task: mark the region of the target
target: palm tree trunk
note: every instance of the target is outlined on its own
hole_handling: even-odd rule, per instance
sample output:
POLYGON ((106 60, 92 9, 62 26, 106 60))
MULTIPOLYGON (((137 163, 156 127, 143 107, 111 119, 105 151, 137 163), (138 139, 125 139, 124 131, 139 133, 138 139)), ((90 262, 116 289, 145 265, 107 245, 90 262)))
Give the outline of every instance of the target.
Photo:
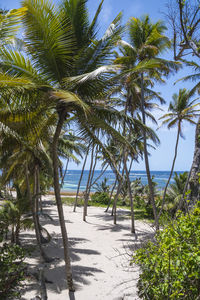
POLYGON ((117 192, 115 196, 113 206, 112 215, 114 215, 114 223, 116 226, 117 222, 117 201, 121 190, 122 182, 121 180, 118 184, 117 192))
MULTIPOLYGON (((44 262, 48 262, 51 261, 47 256, 44 251, 42 247, 41 240, 40 232, 39 230, 39 226, 37 218, 36 208, 35 205, 35 201, 32 196, 31 193, 30 183, 29 178, 29 174, 27 162, 26 163, 26 172, 25 170, 27 191, 29 201, 31 204, 32 213, 33 217, 33 221, 34 225, 36 238, 38 246, 40 253, 40 257, 44 262)), ((34 190, 36 186, 36 179, 35 175, 37 174, 34 174, 34 190)), ((36 194, 35 195, 36 197, 36 194)))
POLYGON ((59 174, 58 167, 59 169, 58 152, 57 153, 58 140, 64 123, 66 116, 66 112, 62 110, 58 113, 59 118, 56 129, 53 139, 52 147, 53 167, 53 168, 54 190, 58 212, 61 230, 63 243, 64 251, 64 256, 66 272, 66 276, 69 290, 73 292, 74 290, 73 280, 72 275, 71 265, 69 251, 69 245, 67 233, 64 216, 62 203, 60 193, 59 174))
POLYGON ((95 159, 93 167, 92 172, 90 179, 88 190, 88 200, 89 198, 92 185, 93 177, 94 179, 94 174, 97 162, 98 150, 96 147, 96 152, 95 159))
POLYGON ((115 188, 117 184, 117 178, 116 178, 111 192, 110 195, 109 199, 110 197, 108 205, 105 211, 106 212, 108 212, 108 210, 110 206, 112 200, 112 196, 114 192, 115 188))
POLYGON ((62 188, 64 181, 64 179, 66 175, 68 167, 69 161, 69 159, 67 159, 65 170, 63 175, 61 181, 60 187, 62 188))
POLYGON ((174 167, 177 155, 178 146, 180 134, 181 124, 180 126, 180 122, 179 120, 178 127, 176 142, 175 149, 174 157, 171 170, 169 177, 164 190, 163 196, 162 203, 160 211, 158 215, 158 219, 159 219, 162 213, 164 207, 166 194, 167 193, 167 189, 171 179, 172 175, 173 175, 174 167))
POLYGON ((132 157, 130 164, 128 172, 130 174, 132 167, 132 166, 134 159, 132 157))
POLYGON ((90 181, 92 171, 94 156, 94 146, 93 144, 91 155, 91 162, 89 172, 88 179, 87 183, 85 196, 84 203, 83 217, 83 221, 86 221, 87 211, 88 199, 89 197, 88 192, 90 181))
POLYGON ((76 197, 75 199, 73 212, 77 211, 76 210, 76 209, 78 202, 78 197, 81 183, 85 167, 88 155, 89 149, 89 145, 88 148, 85 158, 82 168, 82 169, 79 181, 77 189, 76 197))
POLYGON ((128 155, 124 155, 124 166, 126 174, 128 185, 128 189, 130 201, 131 209, 131 233, 135 233, 135 226, 134 215, 133 200, 131 188, 131 184, 129 176, 129 173, 127 167, 127 161, 126 163, 127 158, 126 156, 128 155))
POLYGON ((100 179, 107 169, 109 165, 107 165, 105 169, 103 169, 97 178, 91 183, 90 188, 100 179))
MULTIPOLYGON (((143 133, 144 149, 145 164, 147 177, 148 181, 149 190, 151 203, 153 210, 154 218, 156 229, 157 230, 159 230, 159 222, 158 218, 156 205, 155 203, 153 186, 150 171, 149 164, 147 146, 147 142, 146 131, 147 130, 143 129, 143 133)), ((142 119, 144 126, 146 123, 145 113, 144 106, 144 83, 143 72, 141 75, 141 105, 142 119)))

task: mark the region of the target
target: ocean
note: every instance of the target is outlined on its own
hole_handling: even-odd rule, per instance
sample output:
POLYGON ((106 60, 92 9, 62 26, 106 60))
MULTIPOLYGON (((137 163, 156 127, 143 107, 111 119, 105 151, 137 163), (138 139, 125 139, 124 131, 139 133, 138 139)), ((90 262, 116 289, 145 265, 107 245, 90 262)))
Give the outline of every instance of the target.
MULTIPOLYGON (((81 170, 68 170, 65 176, 62 191, 72 192, 76 192, 79 179, 81 174, 81 170)), ((169 171, 151 171, 151 175, 154 176, 154 180, 157 184, 157 188, 162 189, 165 185, 170 173, 169 171)), ((141 178, 141 180, 143 184, 147 184, 147 179, 146 172, 144 171, 131 171, 130 176, 131 181, 135 180, 137 178, 141 178)), ((97 182, 101 183, 105 177, 109 180, 107 182, 108 186, 113 184, 115 180, 115 176, 113 172, 111 170, 107 170, 97 182)), ((80 191, 85 191, 86 187, 89 171, 85 169, 80 188, 80 191)), ((100 170, 96 170, 94 173, 94 178, 93 180, 99 176, 101 172, 100 170)), ((95 187, 92 187, 91 191, 95 191, 95 187)), ((177 171, 178 175, 179 174, 184 172, 177 171)), ((173 182, 173 179, 171 179, 171 182, 173 182)))

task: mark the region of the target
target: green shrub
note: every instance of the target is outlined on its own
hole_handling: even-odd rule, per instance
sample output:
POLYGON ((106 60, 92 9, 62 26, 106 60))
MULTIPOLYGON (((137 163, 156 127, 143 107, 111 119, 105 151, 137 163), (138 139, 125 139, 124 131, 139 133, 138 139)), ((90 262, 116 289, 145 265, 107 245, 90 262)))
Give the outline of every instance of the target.
POLYGON ((98 203, 100 204, 107 205, 109 201, 110 197, 109 199, 109 194, 106 192, 98 192, 94 193, 91 197, 92 202, 98 203))
POLYGON ((25 265, 23 261, 25 257, 25 252, 22 248, 17 245, 4 243, 2 247, 0 247, 0 298, 1 300, 8 299, 18 299, 20 296, 20 283, 24 280, 25 274, 25 265))
POLYGON ((145 299, 157 300, 172 299, 183 299, 194 300, 199 299, 200 295, 200 208, 198 207, 189 215, 180 214, 177 220, 169 225, 162 231, 156 235, 154 242, 149 242, 142 248, 136 251, 132 261, 140 266, 141 272, 138 283, 139 297, 145 299))

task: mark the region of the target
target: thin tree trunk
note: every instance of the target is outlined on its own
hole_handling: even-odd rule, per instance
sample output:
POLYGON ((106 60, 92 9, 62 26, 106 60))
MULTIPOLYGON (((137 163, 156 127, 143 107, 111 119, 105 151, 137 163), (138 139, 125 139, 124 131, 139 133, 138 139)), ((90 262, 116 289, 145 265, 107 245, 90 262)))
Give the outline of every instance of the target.
MULTIPOLYGON (((159 230, 159 222, 157 212, 157 210, 154 197, 154 191, 151 176, 150 172, 148 156, 147 145, 146 131, 147 130, 143 129, 144 151, 145 163, 146 171, 148 182, 150 197, 152 207, 153 211, 156 229, 157 230, 159 230)), ((144 108, 144 85, 143 72, 141 75, 141 104, 142 120, 144 125, 146 125, 145 111, 144 108)))
POLYGON ((131 209, 131 233, 135 233, 135 226, 134 215, 133 200, 131 188, 131 184, 129 176, 129 172, 128 172, 126 160, 126 155, 124 155, 124 166, 125 170, 128 183, 128 189, 130 201, 131 209))
POLYGON ((120 181, 118 185, 117 193, 116 194, 114 200, 113 206, 113 210, 112 212, 114 216, 114 223, 116 226, 117 222, 117 202, 121 189, 122 182, 120 181))
POLYGON ((83 217, 83 221, 86 221, 87 212, 88 198, 89 197, 88 192, 90 181, 92 171, 94 156, 94 146, 93 144, 91 155, 91 162, 89 172, 87 184, 86 189, 84 202, 83 217))
MULTIPOLYGON (((37 221, 35 206, 35 198, 34 200, 31 194, 30 183, 29 178, 29 174, 27 162, 26 163, 26 180, 27 192, 29 201, 31 204, 33 219, 35 231, 36 238, 40 254, 40 256, 41 260, 45 262, 49 262, 49 258, 46 255, 42 247, 41 242, 41 238, 39 229, 39 225, 37 221)), ((36 186, 36 180, 35 175, 36 175, 34 171, 34 180, 35 184, 34 185, 34 190, 36 186)), ((34 196, 36 196, 35 194, 34 196)))
POLYGON ((116 178, 114 183, 109 199, 110 197, 108 205, 105 211, 106 212, 108 212, 108 210, 110 206, 112 200, 112 196, 114 192, 115 188, 117 184, 117 178, 116 178))
POLYGON ((171 178, 173 174, 175 163, 177 155, 178 146, 180 134, 180 122, 179 120, 178 127, 176 142, 175 149, 174 157, 172 165, 170 174, 164 190, 163 196, 162 203, 160 211, 158 215, 158 219, 159 219, 162 213, 164 207, 166 194, 167 193, 167 189, 170 182, 171 178))
POLYGON ((69 159, 67 159, 67 161, 64 173, 62 177, 60 187, 62 188, 66 174, 68 169, 69 159))
POLYGON ((45 281, 44 271, 44 267, 42 268, 40 268, 39 273, 40 289, 41 300, 46 300, 48 299, 47 294, 46 286, 45 281))
POLYGON ((77 189, 76 197, 75 199, 73 212, 77 211, 76 210, 76 209, 78 202, 78 197, 81 183, 84 172, 87 159, 89 150, 89 145, 88 148, 85 158, 82 168, 82 169, 79 181, 77 189))
MULTIPOLYGON (((124 178, 124 174, 125 170, 123 166, 122 173, 122 174, 120 178, 118 176, 118 187, 120 187, 119 193, 117 188, 118 197, 121 191, 122 186, 124 178)), ((113 207, 112 208, 111 216, 113 216, 115 212, 115 218, 116 216, 116 212, 117 204, 117 200, 116 202, 114 197, 113 207)))
POLYGON ((128 172, 130 174, 132 166, 134 159, 132 157, 131 161, 128 172))
MULTIPOLYGON (((43 212, 42 203, 41 186, 40 188, 40 171, 38 166, 37 171, 37 188, 38 202, 39 202, 38 204, 40 208, 40 212, 42 213, 43 212)), ((38 210, 39 212, 39 207, 38 210)))
POLYGON ((90 188, 100 179, 107 169, 109 165, 107 165, 105 169, 101 171, 100 175, 91 183, 90 188))
POLYGON ((64 255, 66 274, 67 281, 69 290, 73 292, 75 290, 74 288, 72 274, 70 258, 69 251, 69 245, 67 233, 64 216, 62 203, 60 193, 59 174, 58 167, 59 169, 58 153, 57 149, 58 145, 58 141, 65 119, 66 115, 65 111, 61 110, 58 114, 59 118, 56 129, 53 139, 52 147, 53 167, 53 168, 54 190, 58 212, 61 229, 63 243, 64 251, 64 255))
POLYGON ((96 152, 95 159, 93 167, 91 176, 88 189, 88 200, 90 196, 91 186, 92 188, 92 183, 94 176, 94 174, 97 162, 98 150, 96 147, 96 152))

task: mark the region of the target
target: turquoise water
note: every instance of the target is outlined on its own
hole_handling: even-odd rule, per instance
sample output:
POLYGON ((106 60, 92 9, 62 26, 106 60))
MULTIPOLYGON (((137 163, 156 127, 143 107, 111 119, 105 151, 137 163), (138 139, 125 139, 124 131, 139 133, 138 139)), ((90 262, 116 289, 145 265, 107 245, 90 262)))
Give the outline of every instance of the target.
MULTIPOLYGON (((81 172, 81 170, 68 170, 64 180, 64 184, 62 188, 63 191, 67 191, 74 192, 76 191, 80 176, 81 172)), ((169 171, 151 171, 151 175, 154 176, 154 180, 157 184, 159 189, 162 189, 165 185, 170 173, 169 171)), ((136 179, 137 178, 141 178, 143 184, 147 184, 147 179, 146 172, 144 171, 131 171, 130 176, 131 181, 136 179)), ((108 169, 98 181, 99 184, 105 177, 108 179, 108 185, 112 185, 113 184, 115 180, 115 176, 111 170, 109 171, 108 169)), ((89 171, 85 169, 81 184, 80 190, 83 191, 87 188, 86 187, 88 176, 89 171)), ((94 174, 94 178, 93 180, 98 177, 101 172, 100 170, 96 170, 94 174)), ((92 190, 93 192, 94 190, 94 186, 92 190)), ((176 172, 179 173, 183 173, 181 172, 176 172)), ((173 181, 172 179, 171 182, 173 181)))

